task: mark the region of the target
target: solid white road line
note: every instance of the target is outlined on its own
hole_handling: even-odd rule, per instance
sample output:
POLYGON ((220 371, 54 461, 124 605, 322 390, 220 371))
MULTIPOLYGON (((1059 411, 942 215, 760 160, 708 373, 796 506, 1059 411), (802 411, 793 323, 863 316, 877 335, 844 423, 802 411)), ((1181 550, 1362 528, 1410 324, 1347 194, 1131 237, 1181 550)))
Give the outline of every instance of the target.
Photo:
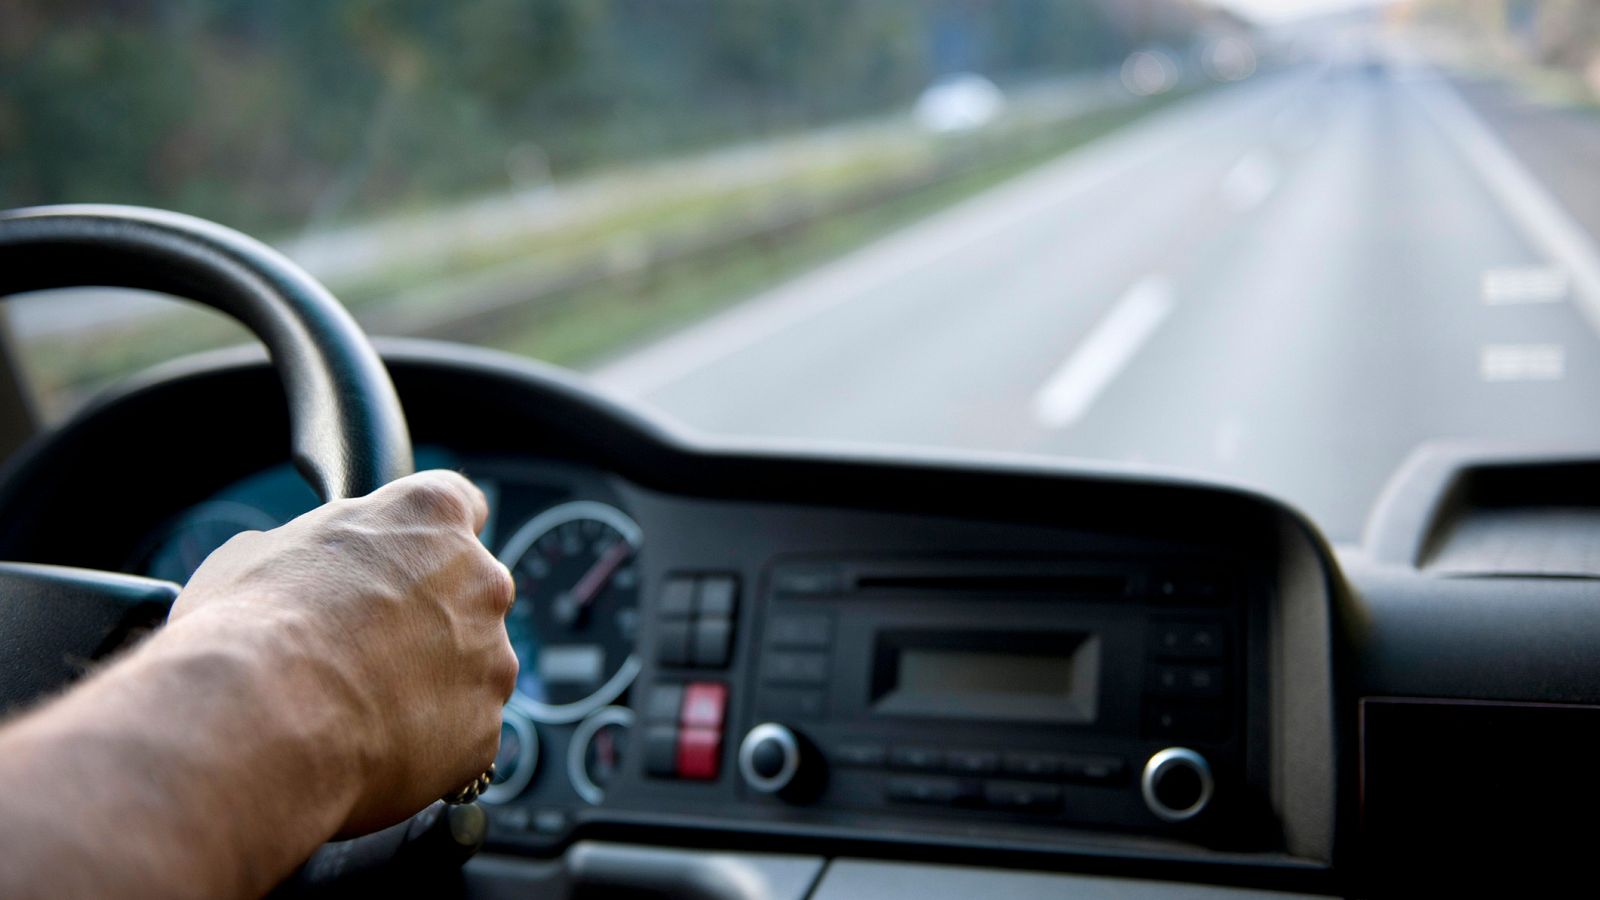
POLYGON ((1600 253, 1589 236, 1465 103, 1445 78, 1441 77, 1429 82, 1411 82, 1407 84, 1440 129, 1453 139, 1513 220, 1521 227, 1534 247, 1566 271, 1574 297, 1593 327, 1600 332, 1600 253))
POLYGON ((1490 344, 1481 347, 1479 365, 1481 379, 1487 382, 1540 381, 1557 381, 1563 379, 1565 372, 1565 359, 1564 346, 1557 344, 1490 344))
POLYGON ((1571 280, 1563 268, 1551 266, 1493 267, 1485 271, 1482 277, 1482 297, 1485 304, 1490 306, 1535 304, 1560 302, 1566 299, 1571 280))
POLYGON ((1138 282, 1123 294, 1065 362, 1043 385, 1034 397, 1034 412, 1038 423, 1049 428, 1062 428, 1073 424, 1086 414, 1098 396, 1127 364, 1170 313, 1174 304, 1172 288, 1168 280, 1160 276, 1149 276, 1138 282))

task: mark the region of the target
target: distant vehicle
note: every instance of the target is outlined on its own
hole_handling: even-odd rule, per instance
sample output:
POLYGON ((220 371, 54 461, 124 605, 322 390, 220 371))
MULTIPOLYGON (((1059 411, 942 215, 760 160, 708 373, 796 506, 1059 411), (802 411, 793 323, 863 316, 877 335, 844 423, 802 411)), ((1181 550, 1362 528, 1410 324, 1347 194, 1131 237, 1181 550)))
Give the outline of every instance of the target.
POLYGON ((1203 46, 1200 57, 1201 65, 1207 75, 1215 81, 1224 82, 1238 81, 1247 78, 1254 73, 1257 67, 1257 54, 1249 41, 1238 35, 1226 34, 1208 42, 1203 46))
POLYGON ((1138 96, 1154 96, 1167 92, 1177 85, 1179 74, 1178 66, 1170 54, 1160 48, 1145 48, 1130 53, 1123 62, 1120 72, 1120 79, 1128 91, 1138 96))
POLYGON ((914 115, 918 123, 927 130, 939 133, 956 132, 978 129, 992 122, 1003 110, 1005 102, 1003 93, 991 80, 977 73, 961 73, 940 79, 924 91, 915 105, 914 115))

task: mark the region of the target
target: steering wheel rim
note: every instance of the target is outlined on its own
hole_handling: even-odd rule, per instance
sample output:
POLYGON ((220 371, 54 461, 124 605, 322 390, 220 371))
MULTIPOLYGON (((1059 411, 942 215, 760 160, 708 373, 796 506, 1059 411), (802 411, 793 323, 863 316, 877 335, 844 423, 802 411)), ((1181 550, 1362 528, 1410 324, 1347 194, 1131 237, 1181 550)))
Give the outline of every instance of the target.
POLYGON ((237 320, 263 342, 283 385, 288 404, 293 460, 324 501, 364 495, 413 470, 411 445, 402 409, 386 369, 355 321, 319 282, 279 252, 239 232, 197 217, 140 207, 109 205, 63 205, 26 208, 0 214, 0 296, 66 287, 119 287, 156 291, 209 306, 237 320))
MULTIPOLYGON (((73 287, 119 287, 155 291, 209 306, 239 321, 264 344, 287 397, 292 460, 324 501, 361 496, 414 471, 412 448, 402 408, 385 366, 355 321, 322 285, 282 254, 242 233, 193 216, 139 207, 108 205, 63 205, 0 211, 0 299, 24 292, 73 287)), ((181 586, 165 581, 75 568, 0 561, 0 712, 49 692, 77 674, 73 660, 97 657, 132 621, 148 628, 152 608, 163 618, 181 586), (51 634, 42 647, 16 640, 20 634, 51 634)), ((380 871, 390 859, 408 856, 419 863, 459 864, 482 844, 485 826, 482 810, 469 802, 464 806, 434 805, 391 828, 366 837, 325 845, 279 890, 280 894, 315 893, 365 870, 380 871)))

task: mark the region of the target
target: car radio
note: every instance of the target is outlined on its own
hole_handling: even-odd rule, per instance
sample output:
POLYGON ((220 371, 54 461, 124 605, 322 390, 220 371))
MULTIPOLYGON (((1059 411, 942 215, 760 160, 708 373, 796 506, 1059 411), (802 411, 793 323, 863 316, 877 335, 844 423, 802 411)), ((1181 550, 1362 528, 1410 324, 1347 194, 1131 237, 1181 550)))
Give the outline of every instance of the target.
POLYGON ((1042 825, 1163 831, 1224 818, 1243 801, 1245 697, 1245 586, 1228 574, 1202 565, 1167 572, 1136 563, 985 561, 790 561, 771 566, 764 586, 752 670, 743 693, 748 727, 738 738, 736 765, 747 802, 901 816, 995 817, 1042 825))

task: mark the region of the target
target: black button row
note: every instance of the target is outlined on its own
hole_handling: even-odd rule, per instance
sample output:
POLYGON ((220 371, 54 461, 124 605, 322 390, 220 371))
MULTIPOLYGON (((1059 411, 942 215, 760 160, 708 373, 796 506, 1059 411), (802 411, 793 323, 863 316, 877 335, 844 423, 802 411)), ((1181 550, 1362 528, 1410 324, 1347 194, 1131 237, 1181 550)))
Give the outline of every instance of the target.
POLYGON ((808 612, 800 613, 779 612, 767 621, 759 669, 762 684, 757 701, 758 715, 777 720, 812 720, 824 717, 831 669, 831 653, 833 638, 833 619, 829 613, 808 612))
POLYGON ((1153 694, 1170 697, 1188 697, 1208 699, 1221 699, 1224 693, 1223 671, 1221 666, 1162 663, 1152 665, 1147 676, 1147 691, 1153 694))
POLYGON ((859 768, 888 768, 901 771, 936 772, 967 776, 1001 774, 1013 777, 1067 781, 1096 784, 1116 784, 1124 779, 1127 767, 1122 759, 1112 756, 1025 752, 1004 752, 984 750, 948 750, 926 746, 902 745, 887 749, 881 744, 859 742, 837 745, 829 756, 835 765, 859 768))
POLYGON ((1228 686, 1227 681, 1228 621, 1220 616, 1184 616, 1152 616, 1147 639, 1148 664, 1145 672, 1143 726, 1146 737, 1162 741, 1224 740, 1228 723, 1228 686))
POLYGON ((1149 596, 1157 602, 1188 606, 1222 606, 1231 603, 1233 593, 1230 580, 1222 577, 1193 575, 1171 575, 1153 578, 1149 585, 1149 596))
POLYGON ((1159 659, 1198 660, 1223 660, 1226 648, 1226 627, 1223 620, 1211 618, 1198 620, 1157 617, 1152 619, 1149 634, 1149 656, 1159 659))
POLYGON ((719 669, 726 667, 730 657, 737 606, 738 582, 733 575, 673 575, 668 578, 658 599, 657 660, 661 666, 719 669))
POLYGON ((1021 781, 984 780, 937 776, 895 776, 888 781, 885 797, 892 802, 924 805, 947 806, 1034 813, 1048 813, 1060 811, 1064 802, 1061 788, 1055 785, 1021 781))

